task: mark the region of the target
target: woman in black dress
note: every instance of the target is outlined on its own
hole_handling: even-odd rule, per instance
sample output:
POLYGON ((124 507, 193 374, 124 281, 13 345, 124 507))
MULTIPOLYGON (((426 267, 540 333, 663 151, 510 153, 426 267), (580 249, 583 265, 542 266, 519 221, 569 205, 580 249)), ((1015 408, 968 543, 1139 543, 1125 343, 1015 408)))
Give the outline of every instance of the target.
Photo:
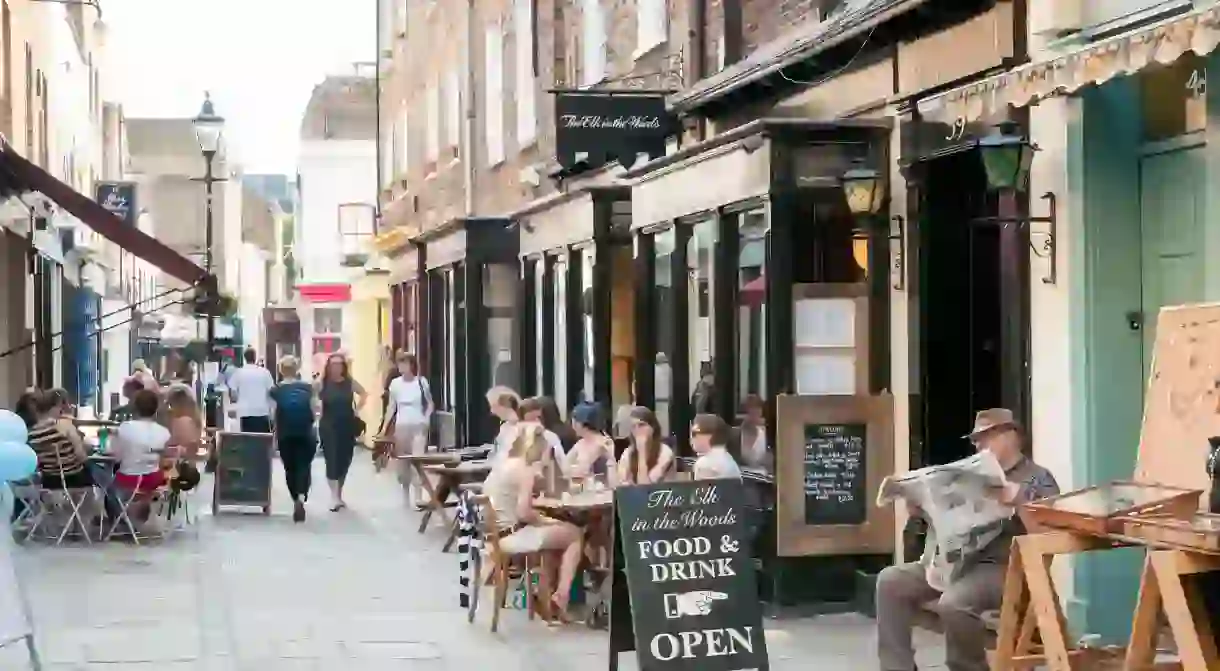
POLYGON ((326 468, 326 475, 332 498, 331 511, 337 511, 346 507, 343 497, 343 487, 353 458, 355 443, 361 432, 358 416, 367 399, 366 391, 351 377, 347 359, 342 353, 335 353, 329 357, 322 375, 314 383, 321 407, 319 431, 326 468))

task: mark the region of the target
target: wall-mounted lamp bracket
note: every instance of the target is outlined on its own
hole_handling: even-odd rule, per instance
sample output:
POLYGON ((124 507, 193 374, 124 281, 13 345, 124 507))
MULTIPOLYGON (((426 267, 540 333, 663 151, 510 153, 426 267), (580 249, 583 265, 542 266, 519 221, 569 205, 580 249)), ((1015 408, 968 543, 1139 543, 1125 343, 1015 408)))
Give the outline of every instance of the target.
POLYGON ((1048 271, 1041 279, 1042 283, 1054 286, 1057 282, 1057 196, 1052 192, 1047 192, 1040 199, 1047 201, 1048 215, 1040 217, 982 217, 971 220, 978 223, 1015 224, 1029 226, 1030 241, 1029 245, 1032 253, 1039 258, 1048 259, 1049 265, 1048 271), (1032 224, 1046 224, 1046 230, 1036 231, 1032 229, 1032 224), (1034 241, 1035 235, 1041 239, 1041 243, 1034 241))
MULTIPOLYGON (((888 221, 893 225, 885 239, 891 242, 897 241, 896 250, 891 244, 891 262, 890 266, 891 280, 891 286, 894 290, 903 291, 905 287, 905 218, 900 215, 892 215, 888 221)), ((852 235, 853 239, 868 240, 873 239, 864 231, 860 231, 852 235)))

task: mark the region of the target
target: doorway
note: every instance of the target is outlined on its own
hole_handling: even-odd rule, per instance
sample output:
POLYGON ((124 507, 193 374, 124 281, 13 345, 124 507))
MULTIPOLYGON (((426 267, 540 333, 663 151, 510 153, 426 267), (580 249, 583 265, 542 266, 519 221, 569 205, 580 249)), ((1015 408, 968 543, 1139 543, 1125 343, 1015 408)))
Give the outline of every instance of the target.
MULTIPOLYGON (((1005 337, 1005 323, 1020 306, 1008 305, 1003 288, 1005 273, 1002 235, 1015 233, 1012 226, 980 222, 981 218, 996 215, 996 199, 988 191, 978 152, 968 151, 927 161, 924 167, 926 178, 922 196, 918 256, 920 268, 918 306, 920 322, 920 385, 922 400, 922 446, 918 455, 920 465, 944 464, 970 455, 974 448, 962 437, 970 431, 976 411, 1005 405, 1004 399, 1021 396, 1005 394, 1005 384, 1022 384, 1024 380, 1005 380, 1004 359, 1014 350, 1024 352, 1024 342, 1005 337)), ((1012 408, 1020 418, 1020 408, 1012 408)))
POLYGON ((1204 197, 1203 180, 1207 170, 1199 143, 1188 142, 1186 147, 1166 147, 1159 143, 1145 147, 1140 163, 1141 308, 1143 319, 1143 367, 1145 384, 1140 388, 1145 390, 1155 346, 1157 314, 1162 307, 1202 301, 1205 283, 1204 268, 1204 197))
POLYGON ((610 341, 611 409, 615 411, 624 405, 637 403, 634 382, 636 348, 634 260, 632 246, 609 242, 611 263, 611 298, 610 341))

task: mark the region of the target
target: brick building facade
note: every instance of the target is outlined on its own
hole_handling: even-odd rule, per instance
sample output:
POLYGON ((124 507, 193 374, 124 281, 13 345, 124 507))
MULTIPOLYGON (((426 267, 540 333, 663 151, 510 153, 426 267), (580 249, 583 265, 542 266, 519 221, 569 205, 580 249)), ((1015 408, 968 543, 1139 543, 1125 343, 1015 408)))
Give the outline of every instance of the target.
POLYGON ((405 227, 409 237, 462 216, 504 216, 557 190, 548 174, 554 170, 553 88, 574 88, 590 84, 600 72, 603 86, 633 86, 643 88, 681 88, 719 70, 817 12, 821 0, 597 0, 600 17, 587 15, 595 0, 471 0, 466 2, 395 3, 383 52, 391 60, 382 80, 383 228, 405 227), (591 48, 587 42, 600 36, 601 49, 591 48), (702 22, 702 30, 690 30, 695 21, 702 22), (487 104, 497 99, 498 109, 487 104))

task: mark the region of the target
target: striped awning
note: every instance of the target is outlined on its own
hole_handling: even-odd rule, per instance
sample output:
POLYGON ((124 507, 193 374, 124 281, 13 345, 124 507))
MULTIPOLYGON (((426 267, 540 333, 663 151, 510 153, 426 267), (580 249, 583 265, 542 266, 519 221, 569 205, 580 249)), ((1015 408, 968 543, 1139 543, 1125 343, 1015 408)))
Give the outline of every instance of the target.
POLYGON ((1055 95, 1069 95, 1089 85, 1100 85, 1116 77, 1133 74, 1153 64, 1170 64, 1189 51, 1203 56, 1214 50, 1220 42, 1220 3, 1213 3, 1206 7, 1099 41, 1052 59, 1026 65, 917 102, 920 113, 926 120, 967 123, 999 113, 1007 106, 1022 107, 1055 95))

